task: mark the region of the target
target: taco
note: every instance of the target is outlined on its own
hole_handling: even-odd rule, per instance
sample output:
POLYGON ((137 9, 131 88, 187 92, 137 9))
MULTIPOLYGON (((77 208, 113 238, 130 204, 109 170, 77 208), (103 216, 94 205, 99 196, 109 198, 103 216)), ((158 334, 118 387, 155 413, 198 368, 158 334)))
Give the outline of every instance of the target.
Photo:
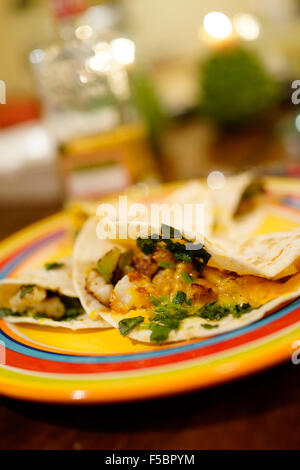
POLYGON ((81 301, 85 308, 96 319, 103 318, 123 335, 142 342, 163 343, 211 336, 235 329, 256 321, 279 306, 300 296, 300 228, 287 232, 254 237, 239 244, 232 245, 228 242, 221 243, 200 236, 194 243, 182 237, 178 230, 165 226, 150 230, 147 237, 140 238, 136 229, 136 240, 99 240, 96 233, 97 219, 92 217, 85 225, 76 243, 74 255, 74 282, 81 301))
POLYGON ((42 268, 26 272, 16 279, 5 279, 0 282, 0 317, 11 323, 26 323, 56 327, 63 327, 75 330, 85 328, 101 328, 110 326, 101 318, 96 322, 92 321, 84 310, 73 287, 71 259, 68 258, 58 261, 46 263, 42 268))
MULTIPOLYGON (((209 236, 213 235, 234 238, 242 236, 252 231, 258 226, 264 215, 263 204, 264 185, 262 179, 252 172, 245 172, 240 174, 226 177, 224 188, 216 189, 210 188, 204 179, 196 179, 185 182, 164 184, 163 187, 159 185, 148 190, 149 194, 143 189, 134 186, 119 194, 127 197, 127 204, 142 203, 146 207, 152 204, 172 205, 178 204, 182 207, 186 204, 202 204, 203 210, 201 216, 203 220, 201 227, 202 235, 209 236)), ((78 233, 88 218, 96 215, 99 204, 104 202, 113 205, 117 210, 118 202, 118 196, 112 196, 98 201, 83 201, 69 204, 69 209, 78 233)))

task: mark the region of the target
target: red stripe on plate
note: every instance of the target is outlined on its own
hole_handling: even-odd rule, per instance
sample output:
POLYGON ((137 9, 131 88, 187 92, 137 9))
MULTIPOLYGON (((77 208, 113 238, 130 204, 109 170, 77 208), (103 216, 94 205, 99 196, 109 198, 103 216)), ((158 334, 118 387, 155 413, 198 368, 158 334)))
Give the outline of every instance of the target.
POLYGON ((213 344, 204 348, 184 352, 173 355, 135 361, 130 361, 115 363, 81 363, 61 362, 30 357, 7 349, 6 354, 6 365, 32 371, 43 372, 69 374, 81 374, 127 371, 155 367, 207 356, 231 349, 251 342, 259 339, 276 332, 293 324, 300 319, 300 308, 299 308, 263 327, 220 343, 213 344))

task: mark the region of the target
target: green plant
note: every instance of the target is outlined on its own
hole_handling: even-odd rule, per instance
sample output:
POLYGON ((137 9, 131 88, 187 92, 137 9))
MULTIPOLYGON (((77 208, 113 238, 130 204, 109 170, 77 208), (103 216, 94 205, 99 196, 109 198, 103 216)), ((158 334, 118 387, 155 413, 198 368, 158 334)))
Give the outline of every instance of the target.
POLYGON ((166 122, 166 116, 161 104, 151 77, 147 72, 141 69, 136 69, 130 73, 130 79, 133 101, 146 125, 148 129, 150 139, 154 145, 156 145, 160 134, 166 122))
POLYGON ((277 84, 265 69, 260 61, 255 54, 239 47, 236 47, 214 53, 203 63, 200 71, 201 79, 201 87, 200 108, 202 112, 223 127, 235 127, 246 124, 253 120, 267 111, 275 105, 279 98, 279 88, 277 84))

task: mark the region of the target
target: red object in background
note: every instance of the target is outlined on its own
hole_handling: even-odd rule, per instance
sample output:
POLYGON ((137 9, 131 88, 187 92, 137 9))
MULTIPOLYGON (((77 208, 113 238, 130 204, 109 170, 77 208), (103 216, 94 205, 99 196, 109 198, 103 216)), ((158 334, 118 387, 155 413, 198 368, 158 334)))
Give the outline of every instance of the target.
POLYGON ((23 99, 21 100, 10 100, 5 104, 0 106, 0 128, 8 127, 25 121, 29 121, 37 119, 41 117, 41 105, 39 101, 35 99, 23 99))
POLYGON ((56 18, 60 19, 65 17, 79 14, 86 10, 88 6, 88 0, 52 0, 53 9, 55 18, 56 18))
POLYGON ((288 165, 287 166, 286 172, 287 176, 293 177, 296 178, 300 178, 300 163, 295 162, 288 165))

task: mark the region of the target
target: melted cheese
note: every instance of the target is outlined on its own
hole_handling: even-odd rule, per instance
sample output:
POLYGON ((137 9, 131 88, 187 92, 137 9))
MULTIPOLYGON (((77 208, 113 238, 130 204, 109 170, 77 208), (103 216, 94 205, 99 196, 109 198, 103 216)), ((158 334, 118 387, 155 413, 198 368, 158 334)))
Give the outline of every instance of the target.
POLYGON ((295 291, 300 285, 300 274, 298 273, 285 282, 272 280, 250 275, 238 276, 234 274, 223 272, 213 268, 204 268, 203 276, 214 285, 213 289, 218 296, 218 301, 221 303, 228 303, 232 304, 243 303, 250 303, 253 307, 257 307, 266 303, 271 300, 280 296, 295 291))
POLYGON ((185 292, 188 298, 192 299, 192 305, 199 307, 212 302, 216 301, 221 304, 229 304, 234 305, 238 304, 249 303, 254 309, 281 295, 291 293, 300 287, 300 273, 293 276, 284 282, 282 281, 271 280, 251 275, 240 276, 234 273, 222 271, 214 268, 206 267, 203 271, 200 277, 193 269, 192 265, 182 263, 178 263, 175 269, 165 269, 158 272, 151 281, 147 276, 131 274, 130 284, 126 292, 129 299, 127 303, 120 303, 120 300, 114 291, 112 298, 111 307, 114 312, 128 316, 136 316, 139 312, 146 318, 153 310, 153 305, 149 300, 149 296, 151 295, 158 299, 166 293, 171 299, 179 289, 185 292), (193 283, 187 284, 181 276, 182 271, 188 273, 194 278, 193 283))

